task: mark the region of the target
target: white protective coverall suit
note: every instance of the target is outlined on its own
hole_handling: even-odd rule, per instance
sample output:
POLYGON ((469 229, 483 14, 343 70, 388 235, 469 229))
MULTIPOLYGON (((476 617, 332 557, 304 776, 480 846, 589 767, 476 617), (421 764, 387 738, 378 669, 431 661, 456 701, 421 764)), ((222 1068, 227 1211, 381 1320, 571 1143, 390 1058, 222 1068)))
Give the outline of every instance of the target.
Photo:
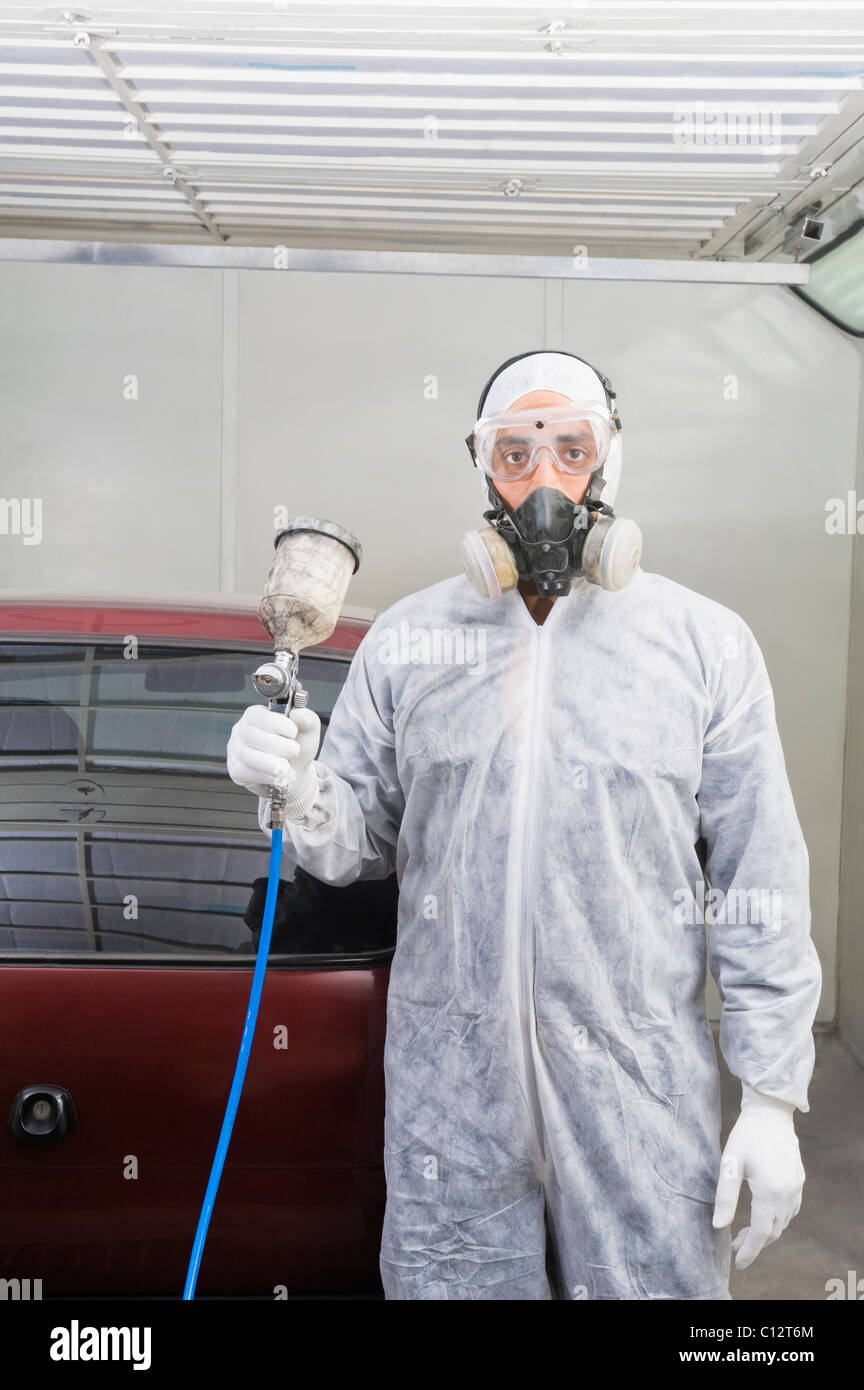
POLYGON ((285 874, 296 863, 330 885, 397 873, 401 897, 387 1008, 385 1151, 387 1201, 381 1249, 381 1276, 387 1299, 729 1299, 730 1231, 711 1227, 720 1156, 719 1078, 703 1001, 707 961, 724 997, 719 1045, 732 1072, 751 1087, 807 1110, 814 1051, 811 1029, 822 975, 809 932, 808 858, 787 778, 766 666, 751 630, 733 610, 640 567, 628 587, 611 593, 578 577, 539 627, 515 588, 496 601, 480 597, 464 575, 444 580, 397 602, 377 618, 358 648, 316 760, 319 795, 305 819, 286 824, 285 874), (699 838, 716 906, 706 945, 699 838))

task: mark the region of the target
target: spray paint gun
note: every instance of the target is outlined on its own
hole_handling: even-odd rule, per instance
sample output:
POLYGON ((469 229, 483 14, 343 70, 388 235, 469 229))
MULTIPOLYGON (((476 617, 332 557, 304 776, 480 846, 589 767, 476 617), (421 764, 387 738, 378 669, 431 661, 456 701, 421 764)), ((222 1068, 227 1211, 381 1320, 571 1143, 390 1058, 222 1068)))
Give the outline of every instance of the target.
MULTIPOLYGON (((260 666, 252 678, 257 690, 268 699, 269 708, 286 712, 308 705, 308 696, 298 680, 299 651, 324 640, 333 633, 351 575, 360 567, 361 545, 350 532, 331 522, 316 518, 295 518, 276 535, 276 552, 258 614, 274 643, 275 659, 260 666)), ((233 1079, 193 1243, 182 1299, 194 1300, 199 1269, 242 1090, 258 1015, 278 893, 286 794, 284 786, 274 785, 270 790, 272 838, 267 893, 248 1006, 233 1079)))
MULTIPOLYGON (((320 643, 333 633, 351 576, 358 571, 363 547, 353 534, 337 524, 319 518, 301 517, 290 520, 274 539, 276 552, 257 614, 274 642, 274 660, 263 663, 252 676, 257 692, 268 699, 268 708, 291 715, 292 709, 308 707, 308 693, 299 682, 299 651, 320 643)), ((270 787, 270 829, 283 828, 285 817, 285 787, 277 783, 270 787)))

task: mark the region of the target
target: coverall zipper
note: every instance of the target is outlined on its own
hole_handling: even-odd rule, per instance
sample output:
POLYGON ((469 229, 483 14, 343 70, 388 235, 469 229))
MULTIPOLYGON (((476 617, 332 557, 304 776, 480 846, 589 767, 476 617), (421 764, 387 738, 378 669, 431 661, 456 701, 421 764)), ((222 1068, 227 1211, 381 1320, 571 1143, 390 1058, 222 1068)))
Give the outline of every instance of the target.
POLYGON ((523 835, 522 873, 522 906, 520 940, 520 1018, 527 1082, 535 1127, 535 1132, 545 1170, 546 1152, 544 1129, 538 1096, 532 1041, 536 1034, 536 1019, 534 1009, 534 972, 536 953, 531 891, 534 880, 535 853, 536 751, 542 731, 538 717, 545 688, 545 660, 544 625, 535 625, 534 639, 538 645, 537 661, 534 666, 530 712, 531 727, 527 767, 527 804, 523 835))

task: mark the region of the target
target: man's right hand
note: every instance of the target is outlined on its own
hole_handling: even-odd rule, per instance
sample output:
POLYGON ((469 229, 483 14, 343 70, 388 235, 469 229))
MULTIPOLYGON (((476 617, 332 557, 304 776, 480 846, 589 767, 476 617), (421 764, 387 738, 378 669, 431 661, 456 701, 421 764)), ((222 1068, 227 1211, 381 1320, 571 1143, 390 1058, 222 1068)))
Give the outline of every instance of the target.
POLYGON ((232 729, 227 748, 227 770, 233 782, 260 797, 268 797, 274 782, 286 789, 286 819, 302 819, 313 803, 318 792, 318 780, 314 765, 320 737, 320 720, 313 710, 306 708, 296 709, 288 716, 257 704, 247 708, 232 729))

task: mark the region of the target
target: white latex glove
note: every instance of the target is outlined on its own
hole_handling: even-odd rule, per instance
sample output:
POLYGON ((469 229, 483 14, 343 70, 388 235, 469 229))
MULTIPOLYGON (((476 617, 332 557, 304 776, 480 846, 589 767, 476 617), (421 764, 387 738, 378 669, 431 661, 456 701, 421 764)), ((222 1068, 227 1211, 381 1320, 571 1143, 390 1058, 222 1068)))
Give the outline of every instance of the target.
POLYGON ((286 820, 303 820, 318 796, 319 784, 314 762, 320 739, 320 720, 312 709, 296 708, 289 717, 257 703, 247 708, 232 729, 227 748, 227 769, 232 781, 259 797, 268 798, 272 784, 277 783, 286 789, 286 820))
POLYGON ((730 1134, 721 1159, 721 1172, 716 1191, 713 1224, 715 1228, 728 1227, 735 1216, 742 1180, 746 1179, 751 1191, 750 1224, 742 1229, 732 1242, 738 1271, 750 1266, 764 1247, 778 1238, 800 1208, 805 1177, 793 1120, 794 1105, 759 1093, 742 1083, 741 1113, 730 1134))

